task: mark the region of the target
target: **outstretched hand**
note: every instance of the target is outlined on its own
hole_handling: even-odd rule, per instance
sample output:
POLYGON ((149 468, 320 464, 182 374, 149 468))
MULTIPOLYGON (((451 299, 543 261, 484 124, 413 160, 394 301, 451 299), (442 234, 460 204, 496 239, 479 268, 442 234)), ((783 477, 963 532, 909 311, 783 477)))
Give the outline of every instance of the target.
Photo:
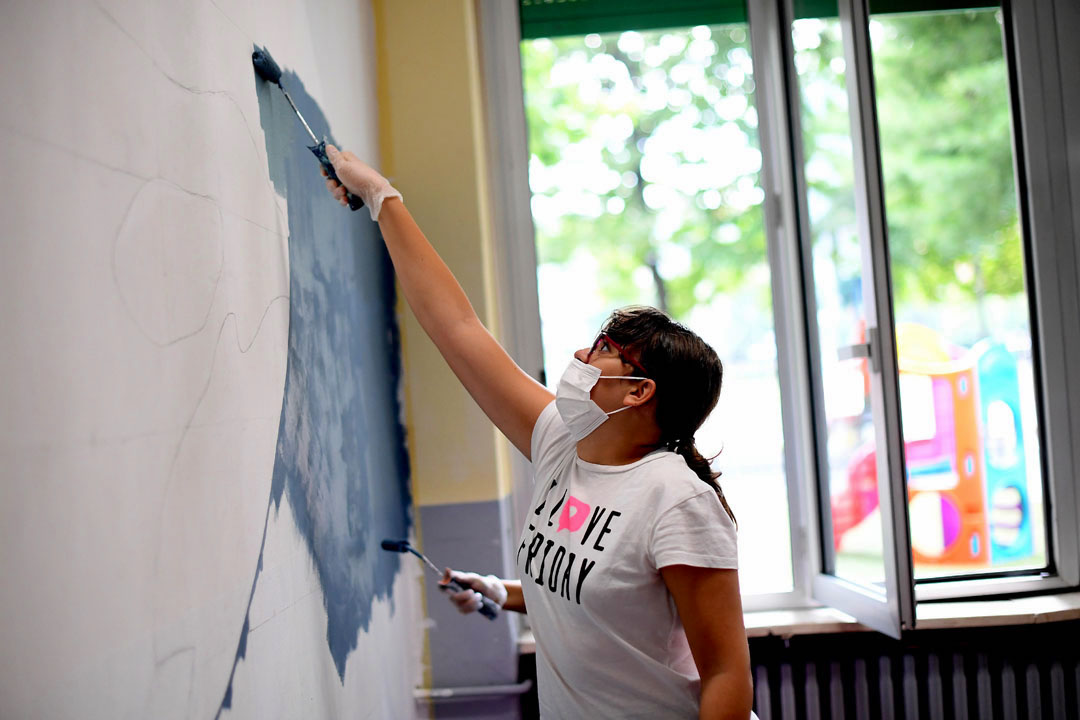
MULTIPOLYGON (((327 188, 338 202, 344 206, 348 206, 347 191, 360 197, 368 208, 373 221, 377 221, 384 201, 390 197, 402 198, 401 193, 394 189, 384 177, 349 151, 339 151, 334 145, 326 144, 326 153, 340 182, 327 178, 327 188)), ((324 169, 323 176, 327 175, 324 169)))

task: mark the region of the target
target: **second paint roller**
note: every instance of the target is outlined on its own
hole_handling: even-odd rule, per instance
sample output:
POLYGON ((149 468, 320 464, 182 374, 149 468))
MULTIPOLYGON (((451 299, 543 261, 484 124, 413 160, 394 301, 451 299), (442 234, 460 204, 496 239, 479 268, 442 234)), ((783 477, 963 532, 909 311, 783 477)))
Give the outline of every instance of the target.
MULTIPOLYGON (((398 540, 384 539, 381 544, 382 549, 392 552, 411 553, 422 560, 436 575, 442 576, 441 572, 428 558, 411 546, 407 540, 398 540)), ((481 596, 482 605, 479 610, 480 614, 491 620, 497 619, 499 606, 489 598, 481 596)), ((468 589, 451 579, 447 584, 440 584, 440 589, 459 592, 468 589)))
MULTIPOLYGON (((329 178, 341 183, 326 153, 326 141, 317 138, 305 120, 281 82, 282 71, 265 48, 259 48, 252 52, 252 60, 255 70, 260 77, 268 82, 278 85, 305 129, 315 144, 308 147, 318 160, 329 178)), ((349 192, 347 198, 350 209, 354 211, 360 209, 364 204, 361 198, 349 192)))

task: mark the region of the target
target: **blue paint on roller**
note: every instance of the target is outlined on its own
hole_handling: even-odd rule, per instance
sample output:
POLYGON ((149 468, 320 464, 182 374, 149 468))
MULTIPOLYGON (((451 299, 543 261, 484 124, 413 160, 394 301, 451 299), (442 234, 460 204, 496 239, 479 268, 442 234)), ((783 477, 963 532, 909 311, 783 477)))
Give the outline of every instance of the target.
MULTIPOLYGON (((392 267, 376 227, 365 213, 348 213, 330 196, 305 144, 309 139, 284 98, 258 76, 254 76, 272 183, 277 192, 287 198, 290 276, 290 318, 287 371, 270 502, 277 512, 285 495, 317 571, 328 617, 326 639, 339 676, 343 682, 347 658, 370 623, 373 604, 378 598, 392 599, 392 584, 400 566, 400 556, 379 550, 382 537, 407 537, 412 523, 408 460, 398 398, 400 345, 396 317, 392 267)), ((326 118, 294 72, 285 71, 282 76, 296 105, 316 134, 332 137, 326 118)), ((245 616, 235 662, 245 657, 250 618, 245 616)), ((221 708, 232 705, 231 675, 221 708)), ((263 560, 261 551, 255 577, 256 584, 263 560)))

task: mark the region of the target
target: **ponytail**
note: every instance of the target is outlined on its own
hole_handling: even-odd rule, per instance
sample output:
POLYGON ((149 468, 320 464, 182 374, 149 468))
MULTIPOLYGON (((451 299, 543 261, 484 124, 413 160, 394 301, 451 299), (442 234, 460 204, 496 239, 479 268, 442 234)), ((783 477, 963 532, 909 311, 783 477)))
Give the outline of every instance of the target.
POLYGON ((701 455, 693 439, 689 440, 679 440, 668 443, 669 449, 679 454, 700 479, 707 484, 716 492, 723 507, 737 527, 737 521, 717 480, 721 476, 721 472, 712 470, 711 460, 716 458, 708 459, 701 455))

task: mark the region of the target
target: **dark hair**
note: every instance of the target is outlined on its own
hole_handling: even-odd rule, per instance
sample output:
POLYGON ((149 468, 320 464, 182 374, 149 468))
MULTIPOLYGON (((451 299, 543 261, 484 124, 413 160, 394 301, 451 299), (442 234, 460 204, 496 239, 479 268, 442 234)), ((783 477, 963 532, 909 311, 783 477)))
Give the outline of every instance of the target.
POLYGON ((723 506, 734 522, 735 518, 717 481, 721 473, 712 469, 710 459, 703 457, 696 447, 694 437, 698 429, 714 408, 718 400, 722 384, 723 366, 715 351, 695 333, 656 308, 644 306, 631 306, 614 311, 601 330, 626 349, 656 383, 656 420, 661 433, 660 444, 679 454, 699 478, 715 490, 723 506))

